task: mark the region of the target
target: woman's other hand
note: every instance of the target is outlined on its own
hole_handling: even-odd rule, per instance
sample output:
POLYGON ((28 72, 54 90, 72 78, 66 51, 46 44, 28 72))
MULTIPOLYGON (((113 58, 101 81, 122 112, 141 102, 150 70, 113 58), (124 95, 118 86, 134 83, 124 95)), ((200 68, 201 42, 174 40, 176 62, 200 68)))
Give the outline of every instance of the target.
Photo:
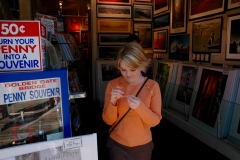
POLYGON ((130 95, 126 98, 128 99, 128 103, 131 109, 135 109, 140 105, 141 101, 139 98, 132 95, 130 95))

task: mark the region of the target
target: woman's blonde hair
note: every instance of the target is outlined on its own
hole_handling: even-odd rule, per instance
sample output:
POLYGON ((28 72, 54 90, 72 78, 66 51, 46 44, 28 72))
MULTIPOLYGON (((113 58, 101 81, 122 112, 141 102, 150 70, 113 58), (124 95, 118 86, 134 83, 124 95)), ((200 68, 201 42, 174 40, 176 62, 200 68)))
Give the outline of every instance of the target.
POLYGON ((117 60, 117 68, 120 69, 120 63, 123 59, 124 60, 128 67, 133 68, 140 68, 141 71, 146 72, 146 67, 150 65, 150 59, 146 58, 145 53, 143 49, 138 43, 134 42, 130 42, 126 44, 119 50, 117 60))

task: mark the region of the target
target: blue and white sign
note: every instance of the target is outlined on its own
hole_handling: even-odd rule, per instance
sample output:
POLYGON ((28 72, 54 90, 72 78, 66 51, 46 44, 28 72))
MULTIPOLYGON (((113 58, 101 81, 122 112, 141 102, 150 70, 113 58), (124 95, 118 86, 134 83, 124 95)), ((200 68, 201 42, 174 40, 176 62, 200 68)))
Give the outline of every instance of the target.
POLYGON ((8 104, 35 100, 48 98, 57 97, 61 96, 61 87, 60 78, 48 78, 46 79, 29 80, 23 81, 18 81, 12 82, 0 83, 0 105, 3 104, 8 104))

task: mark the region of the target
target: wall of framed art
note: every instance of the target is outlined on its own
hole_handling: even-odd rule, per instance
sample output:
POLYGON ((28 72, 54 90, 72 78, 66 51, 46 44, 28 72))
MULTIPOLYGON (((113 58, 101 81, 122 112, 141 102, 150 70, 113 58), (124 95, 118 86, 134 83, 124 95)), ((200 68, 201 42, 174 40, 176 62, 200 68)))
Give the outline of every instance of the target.
MULTIPOLYGON (((173 116, 167 109, 163 109, 163 116, 167 117, 175 123, 190 133, 193 133, 196 138, 200 132, 203 136, 199 136, 198 138, 204 142, 212 146, 205 137, 211 137, 216 145, 214 149, 221 152, 232 160, 236 155, 240 155, 240 149, 235 152, 235 150, 229 153, 218 148, 225 148, 229 151, 228 145, 217 137, 224 137, 228 134, 216 128, 221 126, 209 127, 200 120, 189 113, 194 111, 193 106, 197 96, 197 91, 195 86, 199 85, 203 69, 199 70, 199 66, 211 66, 216 63, 221 66, 240 66, 240 36, 239 27, 240 5, 239 1, 225 0, 214 1, 182 0, 119 0, 113 1, 109 0, 99 0, 96 2, 92 0, 93 10, 91 14, 94 15, 92 22, 97 25, 92 29, 93 33, 94 49, 93 57, 94 61, 100 57, 105 58, 106 55, 111 55, 112 61, 117 48, 125 44, 125 40, 129 34, 133 33, 137 34, 142 42, 142 45, 145 50, 150 50, 150 58, 166 61, 178 62, 180 63, 177 74, 177 84, 168 82, 168 84, 173 86, 173 90, 171 90, 172 99, 170 104, 166 97, 163 99, 167 105, 174 105, 176 111, 180 112, 184 115, 188 114, 187 117, 179 118, 175 112, 173 116), (119 27, 117 29, 108 24, 108 21, 129 23, 125 29, 119 27), (187 105, 184 104, 184 97, 181 97, 186 84, 188 89, 188 98, 187 105), (113 7, 113 14, 107 13, 108 9, 113 7), (98 25, 103 22, 103 28, 98 25), (191 71, 191 78, 188 77, 191 71), (192 124, 187 120, 191 119, 192 124), (197 129, 193 126, 198 125, 197 129), (104 27, 110 27, 104 30, 104 27), (205 130, 201 130, 202 126, 205 130)), ((225 116, 222 112, 233 112, 232 107, 234 102, 229 99, 225 98, 219 111, 225 116), (226 107, 232 108, 227 111, 226 107)), ((229 118, 223 123, 215 123, 227 128, 229 127, 229 118)), ((232 71, 226 72, 224 68, 220 68, 222 74, 232 74, 232 71)), ((237 128, 236 126, 231 129, 234 133, 237 128)), ((232 137, 239 138, 235 132, 232 137)), ((238 119, 238 114, 233 116, 238 119)), ((215 113, 215 120, 218 120, 215 113)), ((234 123, 239 122, 234 119, 234 123)), ((226 92, 229 93, 227 88, 226 92)))

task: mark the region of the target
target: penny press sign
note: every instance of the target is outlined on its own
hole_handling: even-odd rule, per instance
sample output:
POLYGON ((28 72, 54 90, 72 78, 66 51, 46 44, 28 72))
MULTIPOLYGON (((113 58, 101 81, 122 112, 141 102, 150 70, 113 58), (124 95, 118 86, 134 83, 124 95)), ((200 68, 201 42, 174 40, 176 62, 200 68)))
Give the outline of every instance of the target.
POLYGON ((8 21, 0 20, 0 72, 8 72, 31 71, 40 71, 46 69, 46 31, 46 27, 39 22, 41 21, 8 21))

